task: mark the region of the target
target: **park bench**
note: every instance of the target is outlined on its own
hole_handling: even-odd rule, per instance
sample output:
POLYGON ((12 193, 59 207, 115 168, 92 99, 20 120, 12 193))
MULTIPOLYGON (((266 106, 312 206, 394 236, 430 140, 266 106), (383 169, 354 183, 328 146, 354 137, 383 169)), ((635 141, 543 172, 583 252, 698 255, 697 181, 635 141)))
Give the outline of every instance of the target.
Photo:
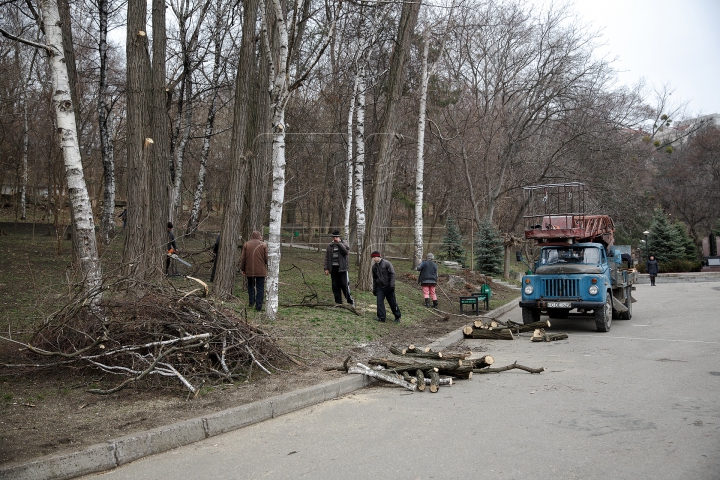
POLYGON ((484 283, 481 288, 480 292, 475 292, 468 296, 463 296, 459 297, 460 305, 460 311, 463 312, 465 307, 470 307, 472 312, 479 316, 479 306, 480 302, 485 302, 485 310, 489 310, 489 303, 492 293, 490 286, 484 283))

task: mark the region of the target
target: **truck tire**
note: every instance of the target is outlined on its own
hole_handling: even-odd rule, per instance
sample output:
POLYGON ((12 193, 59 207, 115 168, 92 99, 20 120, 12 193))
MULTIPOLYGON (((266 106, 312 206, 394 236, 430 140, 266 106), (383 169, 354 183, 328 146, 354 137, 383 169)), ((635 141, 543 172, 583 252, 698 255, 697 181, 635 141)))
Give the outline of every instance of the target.
POLYGON ((628 310, 625 312, 620 313, 620 319, 626 320, 630 320, 632 317, 632 300, 631 291, 632 291, 631 287, 626 287, 626 300, 624 304, 628 310))
POLYGON ((612 292, 608 291, 606 297, 606 302, 604 307, 598 308, 594 310, 595 318, 596 328, 598 332, 606 332, 610 331, 613 316, 612 311, 613 311, 612 304, 612 292))
POLYGON ((540 321, 540 312, 538 308, 522 307, 522 313, 523 323, 528 324, 540 321))

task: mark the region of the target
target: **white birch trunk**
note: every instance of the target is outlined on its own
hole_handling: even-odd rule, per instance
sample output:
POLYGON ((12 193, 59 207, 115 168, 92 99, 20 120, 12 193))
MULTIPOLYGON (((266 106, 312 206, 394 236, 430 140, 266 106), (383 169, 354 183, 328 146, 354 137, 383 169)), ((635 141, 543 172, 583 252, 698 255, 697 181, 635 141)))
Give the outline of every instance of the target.
POLYGON ((181 205, 181 198, 180 193, 183 169, 184 157, 185 151, 190 138, 192 117, 192 78, 188 71, 185 86, 185 106, 184 125, 182 137, 176 151, 175 174, 174 182, 169 203, 170 207, 169 217, 170 221, 174 221, 178 209, 181 205))
POLYGON ((361 254, 364 241, 366 223, 365 216, 364 185, 365 141, 364 129, 365 107, 366 96, 365 95, 366 86, 365 79, 365 68, 363 65, 359 70, 357 80, 358 85, 357 89, 356 140, 356 155, 354 169, 354 188, 357 231, 357 251, 361 254))
POLYGON ((187 228, 188 234, 194 233, 198 226, 199 222, 200 207, 203 194, 209 153, 211 137, 214 130, 214 122, 217 109, 218 88, 222 65, 221 59, 223 36, 218 28, 215 32, 215 45, 213 75, 212 79, 213 91, 206 121, 198 175, 198 180, 194 194, 193 203, 187 228))
POLYGON ((84 288, 87 292, 98 290, 91 298, 92 304, 97 304, 101 297, 100 287, 102 282, 102 274, 97 249, 94 223, 90 201, 84 177, 77 135, 74 109, 71 97, 67 69, 62 48, 62 36, 57 2, 53 0, 41 0, 40 7, 42 11, 49 56, 51 76, 53 87, 53 101, 60 143, 62 151, 73 220, 77 235, 73 242, 83 275, 84 288))
POLYGON ((358 76, 356 75, 353 88, 353 92, 350 100, 350 104, 348 116, 347 131, 348 138, 347 141, 347 186, 345 212, 344 227, 345 238, 350 239, 350 221, 353 193, 353 122, 358 86, 358 76))
POLYGON ((416 177, 415 200, 414 231, 415 232, 414 245, 413 270, 421 264, 423 256, 423 216, 422 211, 424 187, 424 144, 426 113, 428 82, 429 78, 428 67, 429 45, 430 41, 428 29, 423 36, 423 44, 420 97, 418 124, 417 145, 416 177))
POLYGON ((114 159, 114 148, 110 133, 113 129, 112 113, 107 100, 107 40, 108 18, 108 0, 100 0, 98 4, 99 22, 99 57, 100 61, 99 70, 99 84, 97 104, 98 123, 104 182, 102 219, 101 224, 101 233, 102 241, 107 246, 110 242, 110 233, 114 231, 115 221, 115 192, 114 159))

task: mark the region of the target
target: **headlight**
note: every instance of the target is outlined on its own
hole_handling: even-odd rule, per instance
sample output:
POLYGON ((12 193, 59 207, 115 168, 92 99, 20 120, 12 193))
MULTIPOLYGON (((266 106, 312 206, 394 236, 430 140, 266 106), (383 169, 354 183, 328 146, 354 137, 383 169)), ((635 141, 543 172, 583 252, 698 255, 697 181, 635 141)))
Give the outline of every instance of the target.
POLYGON ((595 285, 593 285, 589 287, 588 292, 592 295, 597 295, 599 290, 597 286, 595 285))
POLYGON ((524 289, 524 293, 527 295, 531 295, 534 291, 534 289, 532 285, 526 285, 524 289))

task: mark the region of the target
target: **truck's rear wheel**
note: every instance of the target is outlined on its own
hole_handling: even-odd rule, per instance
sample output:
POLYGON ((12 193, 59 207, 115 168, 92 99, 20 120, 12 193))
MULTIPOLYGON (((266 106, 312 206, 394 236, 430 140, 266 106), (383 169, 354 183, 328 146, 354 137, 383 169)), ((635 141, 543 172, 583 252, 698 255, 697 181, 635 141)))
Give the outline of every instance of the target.
POLYGON ((612 305, 612 292, 607 292, 605 305, 603 307, 595 309, 595 319, 596 327, 597 331, 602 332, 606 332, 610 331, 612 320, 613 312, 612 305))
POLYGON ((523 306, 522 311, 523 324, 528 324, 540 321, 540 310, 536 308, 524 307, 523 306))
POLYGON ((626 287, 626 299, 624 304, 627 308, 627 311, 620 313, 620 319, 626 320, 630 320, 632 317, 632 300, 631 291, 632 291, 631 287, 626 287))

